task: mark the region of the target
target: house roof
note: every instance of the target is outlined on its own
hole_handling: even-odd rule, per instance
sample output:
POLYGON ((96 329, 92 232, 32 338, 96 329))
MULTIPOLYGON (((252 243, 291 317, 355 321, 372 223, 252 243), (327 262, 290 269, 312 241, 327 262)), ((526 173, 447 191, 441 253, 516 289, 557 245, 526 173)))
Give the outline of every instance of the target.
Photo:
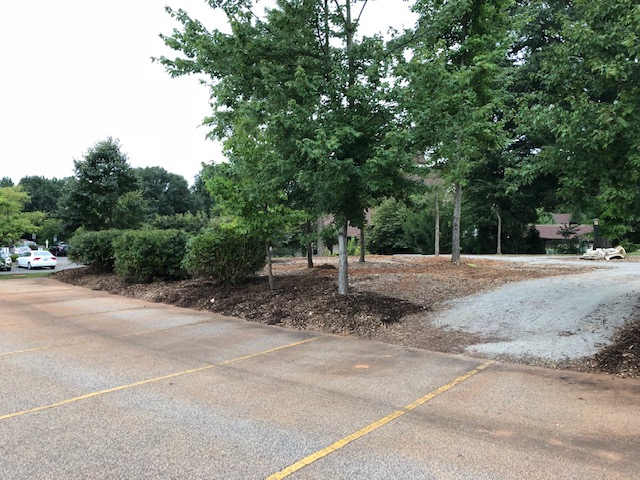
MULTIPOLYGON (((560 234, 560 229, 566 226, 566 224, 554 224, 550 225, 534 225, 535 229, 540 233, 540 238, 544 240, 562 240, 565 238, 560 234)), ((588 234, 593 232, 593 225, 576 225, 576 233, 574 238, 588 234)))
MULTIPOLYGON (((347 229, 347 237, 350 238, 355 237, 359 237, 360 233, 360 228, 353 226, 349 223, 347 229)), ((334 220, 334 215, 328 215, 323 218, 323 223, 325 227, 330 225, 334 220)), ((368 208, 365 212, 365 222, 370 225, 371 220, 371 216, 372 210, 368 208)))

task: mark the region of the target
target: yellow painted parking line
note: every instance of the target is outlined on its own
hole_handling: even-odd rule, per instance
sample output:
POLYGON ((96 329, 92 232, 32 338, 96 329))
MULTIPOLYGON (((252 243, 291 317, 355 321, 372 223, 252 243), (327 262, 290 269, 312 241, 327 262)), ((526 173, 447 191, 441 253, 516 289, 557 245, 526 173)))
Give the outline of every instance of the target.
POLYGON ((243 356, 224 361, 217 364, 211 364, 196 368, 157 377, 115 387, 93 392, 67 399, 58 402, 8 414, 0 415, 0 421, 4 420, 66 405, 99 396, 128 389, 173 378, 199 372, 221 366, 225 366, 230 364, 264 355, 304 344, 318 339, 321 337, 315 337, 304 340, 243 356))
POLYGON ((153 329, 119 335, 100 337, 93 340, 77 342, 64 343, 45 346, 37 347, 15 351, 0 353, 0 357, 11 356, 45 350, 92 343, 102 340, 126 338, 128 337, 139 336, 171 330, 208 323, 209 322, 197 322, 188 324, 178 325, 161 329, 153 329))
POLYGON ((317 461, 342 448, 352 442, 372 432, 422 405, 437 396, 449 390, 487 367, 496 362, 488 361, 481 365, 422 397, 415 401, 371 424, 339 440, 325 448, 302 459, 286 468, 266 478, 269 480, 278 480, 283 479, 308 465, 317 461))
POLYGON ((0 357, 6 356, 10 356, 15 355, 27 353, 38 351, 45 350, 52 348, 54 348, 50 346, 45 346, 41 347, 38 347, 27 349, 15 351, 0 353, 0 357))
POLYGON ((12 326, 21 325, 31 324, 34 322, 32 321, 28 321, 24 322, 20 322, 8 323, 0 324, 0 327, 12 326))

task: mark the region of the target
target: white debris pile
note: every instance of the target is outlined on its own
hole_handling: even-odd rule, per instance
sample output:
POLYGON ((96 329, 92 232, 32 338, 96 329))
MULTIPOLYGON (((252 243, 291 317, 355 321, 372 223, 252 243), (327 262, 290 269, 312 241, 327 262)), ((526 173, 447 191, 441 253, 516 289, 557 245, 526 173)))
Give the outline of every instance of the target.
POLYGON ((624 259, 626 255, 625 249, 621 246, 618 246, 614 248, 604 248, 590 249, 584 254, 579 258, 590 260, 603 260, 620 259, 624 259))

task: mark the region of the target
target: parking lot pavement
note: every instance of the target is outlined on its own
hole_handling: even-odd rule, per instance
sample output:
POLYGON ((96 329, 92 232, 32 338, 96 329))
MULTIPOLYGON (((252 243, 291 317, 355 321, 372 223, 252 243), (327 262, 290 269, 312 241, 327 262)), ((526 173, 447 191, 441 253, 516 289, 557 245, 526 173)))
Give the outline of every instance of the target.
MULTIPOLYGON (((34 270, 30 271, 24 268, 18 268, 17 264, 18 263, 14 262, 11 270, 7 271, 0 271, 0 276, 5 275, 23 275, 29 273, 53 273, 53 271, 46 269, 42 269, 34 270)), ((70 261, 67 257, 57 257, 57 263, 56 267, 54 271, 59 271, 79 267, 80 265, 70 261)))
POLYGON ((636 478, 640 463, 640 381, 494 363, 482 359, 436 353, 342 337, 270 327, 209 313, 144 302, 63 284, 47 277, 4 280, 0 314, 0 466, 3 478, 218 478, 222 479, 281 478, 454 479, 579 478, 636 478))

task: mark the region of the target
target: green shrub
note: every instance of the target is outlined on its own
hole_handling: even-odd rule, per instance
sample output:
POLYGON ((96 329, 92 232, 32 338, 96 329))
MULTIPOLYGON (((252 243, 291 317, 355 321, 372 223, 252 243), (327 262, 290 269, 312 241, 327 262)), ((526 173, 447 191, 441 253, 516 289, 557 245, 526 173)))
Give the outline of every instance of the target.
POLYGON ((258 235, 244 232, 237 227, 225 226, 220 226, 192 238, 188 244, 184 264, 189 273, 198 276, 210 276, 224 284, 239 284, 262 269, 266 263, 265 240, 258 235))
POLYGON ((347 246, 347 254, 350 256, 356 256, 360 255, 360 246, 358 242, 359 241, 354 238, 350 238, 348 241, 347 246))
POLYGON ((366 228, 366 247, 372 254, 389 255, 394 253, 405 252, 408 250, 408 245, 403 227, 408 212, 407 208, 403 203, 391 198, 385 200, 372 212, 370 225, 366 228))
POLYGON ((634 253, 640 251, 640 244, 636 244, 629 242, 621 242, 621 244, 627 253, 634 253))
POLYGON ((71 261, 86 265, 97 271, 104 272, 113 272, 115 259, 114 254, 113 241, 121 235, 124 231, 118 230, 88 231, 80 229, 72 236, 69 242, 69 249, 68 256, 71 261))
POLYGON ((170 215, 160 215, 156 214, 149 222, 151 228, 164 230, 167 229, 177 229, 196 234, 202 232, 209 222, 209 219, 204 212, 197 212, 195 215, 188 212, 189 213, 170 215))
POLYGON ((181 266, 184 255, 188 237, 185 232, 178 230, 130 230, 124 232, 114 240, 113 244, 115 252, 115 272, 127 282, 144 283, 149 283, 155 280, 162 279, 172 280, 186 277, 186 272, 181 266))

